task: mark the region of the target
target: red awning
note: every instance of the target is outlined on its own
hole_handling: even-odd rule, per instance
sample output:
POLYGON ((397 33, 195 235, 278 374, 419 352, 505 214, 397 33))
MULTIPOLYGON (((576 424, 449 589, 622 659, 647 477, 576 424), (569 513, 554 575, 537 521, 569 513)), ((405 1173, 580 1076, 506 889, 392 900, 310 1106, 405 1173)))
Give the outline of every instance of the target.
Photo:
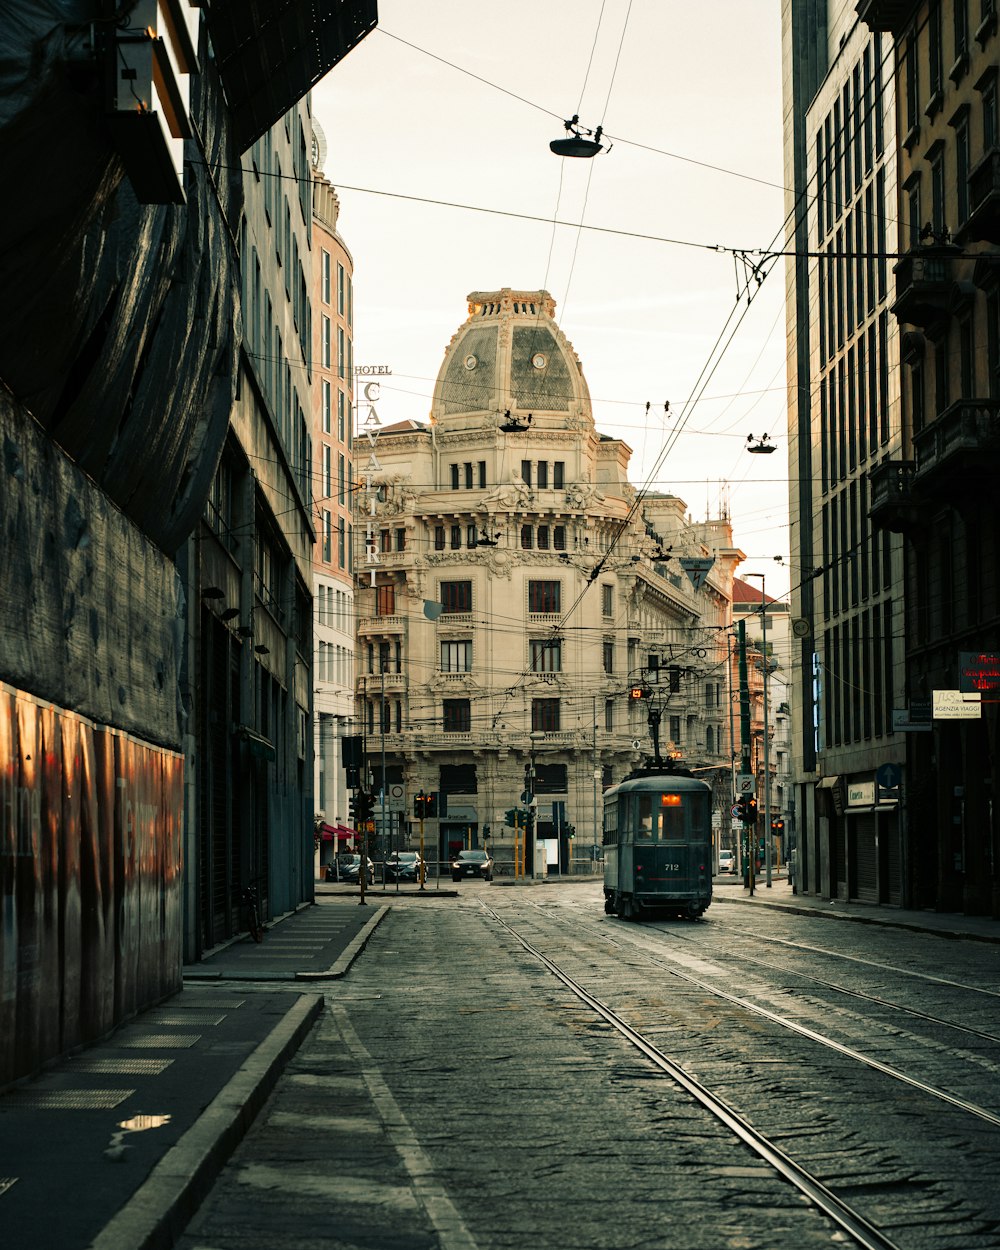
POLYGON ((339 825, 336 830, 338 840, 354 839, 357 835, 355 830, 345 826, 339 825))
POLYGON ((322 841, 333 841, 337 832, 336 828, 322 821, 319 825, 319 833, 322 841))

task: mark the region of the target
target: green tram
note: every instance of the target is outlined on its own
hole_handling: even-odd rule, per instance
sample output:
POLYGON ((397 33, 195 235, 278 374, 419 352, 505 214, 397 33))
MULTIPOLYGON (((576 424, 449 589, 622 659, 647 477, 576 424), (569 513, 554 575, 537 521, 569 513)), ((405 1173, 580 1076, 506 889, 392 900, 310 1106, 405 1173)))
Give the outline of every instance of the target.
POLYGON ((617 785, 605 790, 603 831, 605 912, 628 920, 654 913, 670 913, 696 919, 704 913, 712 898, 712 787, 683 770, 651 768, 636 771, 617 785))

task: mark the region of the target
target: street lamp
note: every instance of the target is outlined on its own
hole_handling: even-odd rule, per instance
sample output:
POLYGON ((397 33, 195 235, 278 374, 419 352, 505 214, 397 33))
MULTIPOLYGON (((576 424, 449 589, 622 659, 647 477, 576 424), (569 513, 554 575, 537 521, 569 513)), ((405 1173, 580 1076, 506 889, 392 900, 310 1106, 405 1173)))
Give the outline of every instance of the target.
POLYGON ((764 740, 764 811, 765 865, 765 884, 767 888, 772 888, 772 866, 770 814, 769 734, 768 711, 768 666, 766 630, 767 615, 765 589, 766 574, 748 573, 747 577, 760 577, 762 582, 761 593, 763 674, 763 718, 764 740))

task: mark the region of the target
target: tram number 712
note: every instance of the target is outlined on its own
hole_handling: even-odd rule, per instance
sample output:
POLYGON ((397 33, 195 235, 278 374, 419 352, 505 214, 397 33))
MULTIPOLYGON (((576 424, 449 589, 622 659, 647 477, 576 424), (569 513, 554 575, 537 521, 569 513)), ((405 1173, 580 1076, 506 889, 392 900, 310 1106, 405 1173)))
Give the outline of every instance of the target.
POLYGON ((664 870, 669 871, 680 871, 680 864, 675 862, 671 863, 664 863, 662 866, 664 870))

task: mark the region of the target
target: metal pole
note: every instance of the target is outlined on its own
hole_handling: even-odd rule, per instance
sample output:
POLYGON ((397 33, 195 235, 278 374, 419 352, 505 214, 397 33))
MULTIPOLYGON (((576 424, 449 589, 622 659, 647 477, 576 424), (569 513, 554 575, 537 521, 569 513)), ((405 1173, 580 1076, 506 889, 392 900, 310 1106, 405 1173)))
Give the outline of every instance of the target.
POLYGON ((599 827, 598 786, 600 770, 598 759, 597 736, 597 699, 595 695, 593 699, 594 709, 593 740, 593 846, 598 846, 601 841, 598 837, 599 827))
POLYGON ((383 847, 387 844, 386 831, 386 806, 387 798, 386 765, 385 722, 386 717, 385 680, 386 660, 382 660, 380 665, 381 671, 381 696, 380 719, 381 743, 381 804, 379 833, 383 847))
POLYGON ((762 614, 762 642, 764 671, 763 676, 764 761, 764 826, 765 848, 765 888, 772 888, 772 855, 770 813, 769 732, 768 709, 768 688, 769 662, 767 652, 767 633, 766 629, 767 611, 765 593, 765 575, 761 573, 762 585, 761 610, 762 614))

